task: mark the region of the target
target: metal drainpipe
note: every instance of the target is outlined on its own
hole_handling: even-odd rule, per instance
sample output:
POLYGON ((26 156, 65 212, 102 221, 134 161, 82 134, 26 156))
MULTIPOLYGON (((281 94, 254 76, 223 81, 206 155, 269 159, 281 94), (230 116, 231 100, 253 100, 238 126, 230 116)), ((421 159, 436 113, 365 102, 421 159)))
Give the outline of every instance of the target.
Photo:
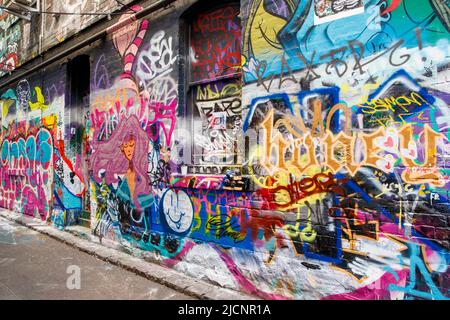
POLYGON ((129 19, 125 19, 125 20, 114 24, 99 32, 93 35, 81 42, 48 59, 21 73, 11 77, 5 81, 0 83, 0 88, 8 85, 16 81, 20 78, 24 77, 42 68, 75 51, 85 47, 95 41, 105 36, 109 33, 118 29, 122 27, 132 19, 139 19, 155 11, 178 0, 161 0, 143 9, 136 13, 131 15, 129 19))
MULTIPOLYGON (((42 14, 40 18, 41 23, 39 39, 39 43, 38 53, 39 57, 42 53, 43 46, 44 28, 44 20, 42 14)), ((43 9, 44 4, 43 4, 45 0, 37 0, 38 2, 38 10, 42 12, 44 8, 43 9)), ((31 32, 31 28, 30 26, 30 30, 31 32)))

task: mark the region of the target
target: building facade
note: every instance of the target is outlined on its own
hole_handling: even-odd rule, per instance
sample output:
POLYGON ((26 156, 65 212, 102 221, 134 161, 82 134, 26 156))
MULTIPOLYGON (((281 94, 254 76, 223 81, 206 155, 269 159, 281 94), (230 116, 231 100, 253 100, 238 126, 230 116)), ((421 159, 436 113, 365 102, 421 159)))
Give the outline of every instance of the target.
POLYGON ((449 263, 450 205, 449 201, 450 75, 450 9, 448 0, 267 0, 209 1, 183 0, 155 1, 75 0, 61 1, 41 0, 40 12, 26 21, 4 11, 0 16, 0 92, 1 116, 0 207, 31 216, 63 229, 80 226, 107 244, 143 250, 156 261, 202 280, 269 299, 449 299, 449 263))

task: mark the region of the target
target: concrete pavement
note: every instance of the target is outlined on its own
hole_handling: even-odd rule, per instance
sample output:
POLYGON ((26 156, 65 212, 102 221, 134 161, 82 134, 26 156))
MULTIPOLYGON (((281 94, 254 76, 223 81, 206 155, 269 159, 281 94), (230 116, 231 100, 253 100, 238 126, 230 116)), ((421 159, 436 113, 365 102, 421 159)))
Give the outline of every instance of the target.
POLYGON ((42 268, 48 275, 45 281, 35 281, 37 293, 43 287, 56 290, 59 294, 48 293, 48 298, 44 295, 26 299, 66 299, 72 299, 77 294, 63 291, 79 291, 77 290, 67 290, 66 283, 67 279, 70 275, 66 269, 71 265, 78 265, 72 261, 82 261, 89 258, 91 263, 86 265, 85 272, 81 271, 84 284, 92 283, 92 287, 86 287, 85 295, 91 299, 186 299, 190 297, 195 299, 218 300, 256 300, 256 297, 232 290, 219 287, 207 282, 191 278, 175 270, 155 264, 83 238, 84 235, 59 230, 36 219, 31 219, 7 210, 0 209, 0 221, 3 226, 0 231, 0 299, 11 298, 24 298, 33 295, 17 288, 10 283, 25 281, 29 284, 33 283, 33 268, 42 268), (128 279, 124 275, 136 277, 134 284, 136 289, 132 294, 123 289, 129 285, 130 281, 119 282, 121 278, 128 279), (24 235, 16 237, 14 232, 4 230, 13 230, 18 227, 24 235), (50 279, 56 266, 59 266, 58 275, 53 275, 58 283, 50 279), (95 279, 103 279, 105 292, 100 290, 99 282, 95 279), (42 252, 39 256, 30 255, 26 250, 33 251, 42 252), (117 271, 108 279, 111 270, 117 271), (15 269, 16 262, 17 258, 20 268, 15 269), (18 245, 8 244, 12 241, 16 241, 18 245), (53 263, 46 263, 47 255, 49 259, 53 263), (119 281, 116 287, 113 283, 119 281), (105 263, 100 266, 101 260, 105 263), (5 281, 4 278, 13 280, 5 281), (125 273, 120 274, 120 270, 125 273))
POLYGON ((63 243, 13 222, 0 218, 0 300, 13 299, 147 299, 155 300, 172 299, 192 299, 191 297, 159 284, 73 248, 63 243), (79 275, 79 282, 75 277, 79 275))

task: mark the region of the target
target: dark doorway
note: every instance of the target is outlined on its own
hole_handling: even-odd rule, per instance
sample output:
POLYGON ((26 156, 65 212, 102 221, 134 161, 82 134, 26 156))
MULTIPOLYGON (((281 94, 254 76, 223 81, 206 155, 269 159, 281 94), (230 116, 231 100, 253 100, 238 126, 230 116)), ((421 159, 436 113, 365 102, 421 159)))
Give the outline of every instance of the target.
POLYGON ((80 55, 69 61, 68 66, 68 75, 70 87, 70 99, 69 104, 70 108, 74 108, 86 106, 89 106, 90 84, 90 60, 88 55, 80 55))
MULTIPOLYGON (((67 72, 68 95, 66 96, 65 127, 66 155, 68 155, 74 165, 78 161, 82 177, 80 177, 84 184, 84 190, 81 201, 81 210, 78 212, 73 212, 73 221, 78 224, 88 227, 90 226, 90 204, 89 181, 88 166, 86 150, 87 135, 86 130, 86 120, 89 115, 90 101, 90 57, 87 55, 80 55, 68 61, 67 72)), ((70 174, 72 178, 75 174, 75 172, 64 173, 70 174)))

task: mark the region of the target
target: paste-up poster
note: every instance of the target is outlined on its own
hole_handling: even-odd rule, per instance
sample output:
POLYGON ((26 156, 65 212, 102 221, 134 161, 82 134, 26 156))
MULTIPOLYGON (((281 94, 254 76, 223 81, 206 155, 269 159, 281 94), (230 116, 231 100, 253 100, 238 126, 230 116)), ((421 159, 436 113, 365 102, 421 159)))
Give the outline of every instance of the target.
POLYGON ((222 130, 228 128, 226 127, 227 119, 227 113, 225 112, 214 112, 213 111, 211 121, 210 126, 211 124, 212 129, 218 130, 222 130))
POLYGON ((364 12, 364 0, 314 0, 314 23, 315 25, 328 22, 362 13, 364 12))

